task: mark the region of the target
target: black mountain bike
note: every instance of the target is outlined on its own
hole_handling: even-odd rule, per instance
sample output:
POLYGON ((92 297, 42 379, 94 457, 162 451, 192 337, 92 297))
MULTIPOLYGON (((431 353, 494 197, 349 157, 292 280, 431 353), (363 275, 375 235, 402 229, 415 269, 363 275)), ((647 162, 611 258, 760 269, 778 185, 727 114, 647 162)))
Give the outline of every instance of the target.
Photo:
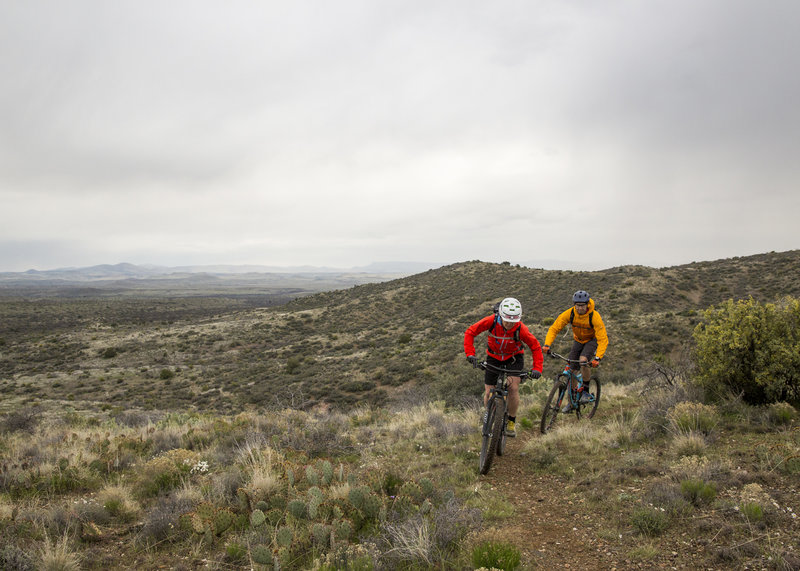
POLYGON ((601 386, 598 378, 593 374, 587 386, 584 382, 580 371, 572 371, 568 366, 579 361, 569 359, 551 351, 550 356, 567 362, 567 367, 558 375, 550 392, 544 407, 540 425, 541 434, 547 433, 555 424, 559 415, 574 412, 579 420, 584 416, 590 419, 594 416, 600 400, 601 386), (569 411, 563 411, 562 406, 568 403, 571 405, 569 411), (573 388, 573 378, 577 380, 577 388, 573 388), (588 394, 588 399, 581 398, 584 394, 588 394))
POLYGON ((510 370, 498 367, 484 361, 475 365, 482 369, 489 369, 498 373, 498 378, 496 384, 491 390, 487 403, 482 430, 482 444, 479 461, 479 474, 487 474, 491 466, 495 455, 501 456, 505 453, 506 435, 505 431, 508 417, 507 399, 508 393, 507 376, 520 377, 522 381, 527 377, 528 373, 524 371, 510 370))

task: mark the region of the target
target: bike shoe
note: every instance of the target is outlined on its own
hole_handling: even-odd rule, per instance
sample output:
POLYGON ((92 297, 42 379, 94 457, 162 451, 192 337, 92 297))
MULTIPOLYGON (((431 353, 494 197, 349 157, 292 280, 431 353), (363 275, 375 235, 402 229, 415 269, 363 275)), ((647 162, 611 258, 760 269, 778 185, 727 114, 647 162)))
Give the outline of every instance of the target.
POLYGON ((516 436, 515 427, 515 421, 508 421, 506 427, 505 432, 506 436, 510 437, 514 437, 516 436))
POLYGON ((568 402, 561 410, 561 412, 566 414, 572 412, 573 408, 570 402, 568 402))
POLYGON ((583 391, 581 395, 580 400, 580 404, 585 404, 591 402, 591 395, 587 392, 583 391))

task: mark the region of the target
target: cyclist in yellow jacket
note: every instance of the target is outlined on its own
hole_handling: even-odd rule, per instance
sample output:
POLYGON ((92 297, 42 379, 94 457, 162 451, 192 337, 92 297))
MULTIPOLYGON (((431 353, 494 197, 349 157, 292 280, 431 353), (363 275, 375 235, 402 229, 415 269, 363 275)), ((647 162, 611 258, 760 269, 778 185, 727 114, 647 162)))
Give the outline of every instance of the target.
MULTIPOLYGON (((569 356, 570 360, 580 362, 569 364, 573 371, 580 370, 586 386, 591 378, 591 368, 596 368, 605 354, 608 346, 608 338, 605 326, 599 313, 594 309, 595 305, 594 301, 586 291, 580 290, 573 294, 573 306, 560 314, 548 330, 543 349, 544 354, 550 354, 550 347, 561 330, 568 324, 572 326, 573 343, 569 356)), ((586 392, 581 396, 582 402, 588 402, 590 396, 586 392)), ((577 388, 577 380, 573 375, 573 388, 577 388)), ((571 406, 568 402, 564 412, 568 412, 571 406)))

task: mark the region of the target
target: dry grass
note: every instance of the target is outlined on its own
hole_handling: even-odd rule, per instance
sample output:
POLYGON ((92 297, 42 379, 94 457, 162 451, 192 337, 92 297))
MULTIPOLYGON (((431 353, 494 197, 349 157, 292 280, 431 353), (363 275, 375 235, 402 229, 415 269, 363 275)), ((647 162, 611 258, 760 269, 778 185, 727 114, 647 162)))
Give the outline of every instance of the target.
POLYGON ((81 567, 81 558, 80 554, 73 550, 71 544, 71 538, 65 533, 57 539, 53 541, 46 533, 44 541, 39 550, 39 564, 38 569, 41 571, 80 571, 81 567))

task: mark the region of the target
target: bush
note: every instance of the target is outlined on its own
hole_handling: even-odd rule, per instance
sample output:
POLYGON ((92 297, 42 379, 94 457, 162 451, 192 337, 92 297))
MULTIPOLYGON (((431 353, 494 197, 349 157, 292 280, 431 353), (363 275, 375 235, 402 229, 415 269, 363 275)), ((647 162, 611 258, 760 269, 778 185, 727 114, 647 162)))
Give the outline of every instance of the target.
POLYGON ((521 555, 519 549, 512 545, 507 543, 490 541, 485 541, 473 547, 472 556, 472 563, 475 568, 500 569, 506 571, 510 571, 517 568, 520 564, 521 560, 521 555))
POLYGON ((634 528, 641 534, 650 537, 654 537, 659 535, 665 531, 669 525, 669 518, 663 508, 640 508, 633 513, 631 517, 631 521, 634 528))
POLYGON ((698 506, 702 504, 708 504, 712 502, 716 496, 717 491, 716 486, 712 483, 708 483, 701 480, 690 479, 681 482, 681 490, 684 497, 694 506, 698 506))
POLYGON ((723 398, 720 388, 740 394, 748 404, 763 404, 784 400, 796 403, 800 398, 800 300, 788 298, 780 304, 762 304, 752 299, 728 302, 704 312, 704 320, 695 328, 694 336, 697 346, 695 355, 700 373, 694 381, 712 398, 723 398))
POLYGON ((797 416, 797 411, 790 404, 783 402, 778 402, 770 405, 767 410, 767 418, 770 424, 774 426, 782 426, 791 424, 797 416))
POLYGON ((677 404, 668 411, 667 416, 669 423, 673 430, 679 433, 688 434, 693 432, 708 435, 714 429, 718 422, 718 415, 714 407, 699 403, 689 402, 682 402, 677 404))

